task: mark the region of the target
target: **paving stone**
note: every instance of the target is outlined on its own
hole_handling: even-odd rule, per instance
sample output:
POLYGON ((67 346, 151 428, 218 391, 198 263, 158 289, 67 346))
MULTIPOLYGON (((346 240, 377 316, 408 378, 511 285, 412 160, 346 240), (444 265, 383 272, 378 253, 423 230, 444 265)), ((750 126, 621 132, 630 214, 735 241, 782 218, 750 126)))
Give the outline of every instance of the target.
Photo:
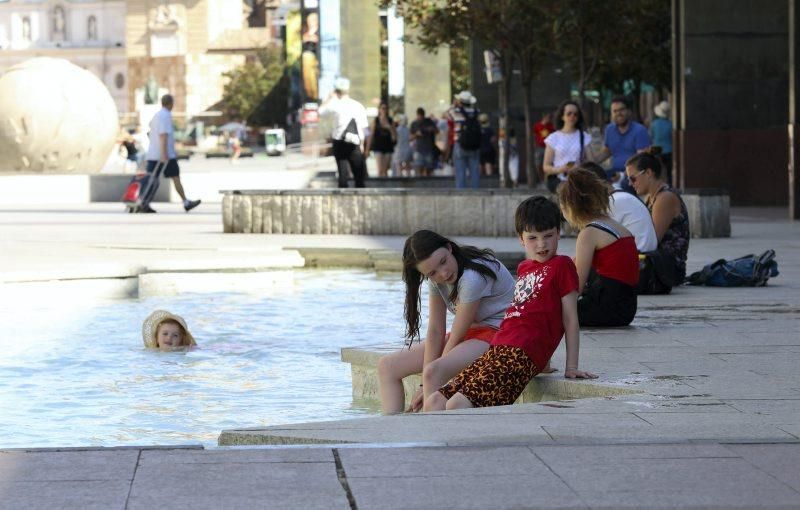
POLYGON ((744 485, 731 491, 708 489, 690 490, 682 489, 637 491, 633 490, 619 491, 587 492, 583 491, 579 492, 580 497, 590 503, 592 509, 609 509, 614 510, 623 508, 640 509, 659 509, 684 508, 699 509, 718 508, 731 509, 736 508, 749 510, 756 508, 763 510, 794 510, 800 505, 800 497, 786 488, 776 488, 757 489, 744 485))
POLYGON ((797 491, 800 491, 800 444, 758 444, 736 445, 724 445, 728 450, 744 459, 775 478, 788 485, 797 491))
POLYGON ((546 475, 547 467, 526 448, 510 447, 480 446, 476 447, 420 448, 348 449, 339 450, 339 454, 348 479, 370 477, 436 477, 443 476, 452 477, 487 474, 487 466, 492 466, 491 476, 512 476, 524 472, 535 477, 546 475))
POLYGON ((129 480, 92 480, 78 481, 74 480, 52 481, 14 481, 0 480, 0 508, 6 509, 49 510, 56 508, 61 509, 90 510, 125 509, 130 484, 129 480))
POLYGON ((408 477, 356 478, 348 481, 359 510, 380 509, 430 509, 435 508, 468 509, 571 508, 590 508, 560 480, 550 472, 542 476, 517 475, 513 476, 494 476, 488 471, 480 476, 450 476, 444 473, 439 477, 408 477))
MULTIPOLYGON (((631 491, 646 493, 650 491, 672 491, 696 494, 716 494, 722 497, 727 495, 727 502, 737 501, 737 505, 748 504, 756 507, 758 502, 769 501, 787 503, 800 500, 800 494, 741 458, 698 457, 694 458, 639 458, 609 457, 606 462, 585 462, 585 458, 553 455, 544 460, 552 470, 574 490, 584 496, 607 493, 631 491), (735 500, 730 499, 735 494, 735 500)), ((725 500, 721 499, 719 504, 725 507, 725 500)))
POLYGON ((140 467, 153 467, 161 465, 188 464, 219 464, 234 463, 238 464, 253 463, 271 463, 334 462, 333 452, 329 449, 323 448, 306 448, 284 449, 271 448, 267 449, 196 450, 143 450, 139 463, 140 467))
POLYGON ((85 450, 26 452, 10 451, 0 452, 0 481, 90 481, 113 480, 132 480, 139 452, 135 450, 85 450))
POLYGON ((687 444, 678 443, 670 444, 621 445, 585 446, 540 446, 530 447, 531 451, 548 466, 570 465, 565 459, 581 459, 582 464, 599 466, 631 459, 646 459, 659 460, 663 459, 724 458, 734 458, 739 456, 736 452, 732 452, 727 446, 714 443, 705 443, 687 444))
POLYGON ((191 463, 185 464, 167 463, 139 467, 134 480, 128 505, 129 509, 149 509, 162 507, 181 508, 299 508, 348 509, 349 505, 344 490, 339 482, 335 464, 327 463, 267 463, 221 464, 191 463))

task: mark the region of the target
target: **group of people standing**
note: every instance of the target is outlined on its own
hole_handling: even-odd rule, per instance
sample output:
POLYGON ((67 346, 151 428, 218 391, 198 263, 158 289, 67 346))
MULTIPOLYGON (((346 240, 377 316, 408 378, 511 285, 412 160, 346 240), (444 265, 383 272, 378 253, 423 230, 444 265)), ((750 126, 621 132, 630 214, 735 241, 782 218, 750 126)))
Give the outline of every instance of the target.
POLYGON ((481 168, 489 171, 494 160, 496 139, 489 125, 489 118, 478 111, 476 98, 467 90, 456 95, 450 108, 438 119, 430 115, 421 107, 417 108, 414 120, 409 123, 405 115, 390 116, 388 103, 380 103, 376 118, 370 123, 363 105, 349 96, 350 81, 342 77, 335 79, 333 92, 320 105, 319 114, 333 116, 333 127, 330 135, 334 157, 336 161, 339 187, 348 187, 349 175, 353 176, 355 187, 364 187, 367 174, 366 159, 370 154, 374 155, 378 177, 388 177, 391 169, 397 175, 409 176, 412 172, 421 177, 431 176, 436 169, 451 165, 455 175, 456 188, 479 188, 481 168))

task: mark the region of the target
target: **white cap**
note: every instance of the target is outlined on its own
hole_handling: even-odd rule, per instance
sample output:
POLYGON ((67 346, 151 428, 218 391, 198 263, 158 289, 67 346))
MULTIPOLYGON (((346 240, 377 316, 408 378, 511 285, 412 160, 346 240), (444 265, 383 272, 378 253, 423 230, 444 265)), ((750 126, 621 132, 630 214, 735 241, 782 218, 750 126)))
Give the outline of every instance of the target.
POLYGON ((348 92, 350 88, 350 82, 347 78, 343 77, 337 77, 334 82, 334 89, 343 92, 348 92))
POLYGON ((462 103, 467 104, 473 104, 477 102, 477 99, 472 95, 470 91, 465 90, 458 93, 457 97, 462 103))

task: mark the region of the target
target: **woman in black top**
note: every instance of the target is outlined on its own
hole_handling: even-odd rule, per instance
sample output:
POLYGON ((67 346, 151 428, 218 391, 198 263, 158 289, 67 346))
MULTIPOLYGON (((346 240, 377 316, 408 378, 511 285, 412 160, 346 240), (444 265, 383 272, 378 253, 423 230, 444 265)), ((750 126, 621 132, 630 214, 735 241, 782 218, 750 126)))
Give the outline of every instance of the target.
POLYGON ((387 177, 392 155, 397 138, 396 130, 392 119, 388 114, 388 105, 385 103, 381 103, 378 115, 373 122, 371 132, 368 138, 366 150, 368 155, 371 150, 375 157, 379 177, 387 177))

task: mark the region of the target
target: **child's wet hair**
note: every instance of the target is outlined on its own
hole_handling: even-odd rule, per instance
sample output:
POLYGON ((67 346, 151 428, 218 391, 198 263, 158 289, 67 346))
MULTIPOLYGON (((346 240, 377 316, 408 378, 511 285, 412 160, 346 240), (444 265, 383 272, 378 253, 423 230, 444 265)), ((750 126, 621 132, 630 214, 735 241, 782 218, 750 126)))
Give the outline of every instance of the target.
POLYGON ((543 196, 535 196, 527 199, 518 206, 515 213, 515 227, 517 234, 521 236, 526 231, 530 232, 535 231, 541 232, 554 228, 560 228, 562 220, 562 216, 558 206, 554 202, 543 196))

